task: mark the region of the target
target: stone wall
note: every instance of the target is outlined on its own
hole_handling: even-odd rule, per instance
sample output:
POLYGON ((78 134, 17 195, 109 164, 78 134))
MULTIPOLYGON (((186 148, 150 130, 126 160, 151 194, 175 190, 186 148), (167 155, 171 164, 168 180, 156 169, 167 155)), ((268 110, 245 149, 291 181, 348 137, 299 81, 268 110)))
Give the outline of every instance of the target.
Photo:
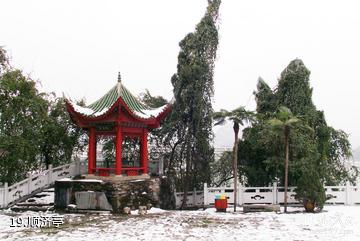
POLYGON ((161 180, 159 177, 151 178, 147 175, 132 177, 113 176, 109 177, 87 176, 82 179, 73 180, 69 179, 63 179, 55 182, 55 209, 68 209, 69 205, 75 210, 109 210, 109 205, 106 203, 110 204, 114 213, 123 213, 124 208, 128 207, 133 210, 137 209, 141 206, 146 206, 148 210, 152 207, 160 207, 160 197, 159 199, 161 180), (105 194, 106 200, 104 200, 104 195, 101 195, 101 193, 105 194))

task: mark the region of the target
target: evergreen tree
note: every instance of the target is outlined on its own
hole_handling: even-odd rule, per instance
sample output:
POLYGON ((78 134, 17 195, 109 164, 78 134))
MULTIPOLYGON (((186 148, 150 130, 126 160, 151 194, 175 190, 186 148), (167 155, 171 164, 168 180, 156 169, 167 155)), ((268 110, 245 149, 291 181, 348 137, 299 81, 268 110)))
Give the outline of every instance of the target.
POLYGON ((42 126, 42 120, 47 114, 47 103, 43 98, 41 93, 39 93, 35 87, 36 83, 25 76, 18 70, 10 69, 5 71, 0 77, 0 149, 2 152, 0 166, 0 181, 12 183, 25 177, 26 172, 40 166, 38 159, 41 136, 40 130, 42 126))
POLYGON ((254 92, 255 97, 257 105, 256 110, 258 114, 265 115, 265 116, 274 113, 276 110, 277 105, 276 101, 276 97, 271 89, 265 81, 260 77, 258 78, 257 91, 258 92, 254 92))
POLYGON ((228 151, 224 151, 226 152, 223 152, 218 160, 211 163, 211 175, 212 179, 211 182, 211 186, 219 187, 225 184, 228 184, 228 180, 229 181, 234 178, 233 173, 233 152, 228 151))
POLYGON ((87 145, 85 138, 85 134, 83 130, 75 125, 69 117, 65 105, 64 98, 57 98, 51 95, 52 97, 47 98, 47 103, 48 107, 47 114, 43 117, 40 131, 41 135, 39 140, 40 156, 42 162, 47 169, 50 164, 56 166, 71 162, 74 151, 78 152, 83 150, 84 146, 87 145))
POLYGON ((316 207, 320 210, 322 209, 326 200, 324 185, 321 179, 320 175, 317 171, 317 168, 309 163, 306 169, 300 170, 301 174, 297 182, 297 186, 295 190, 296 194, 296 198, 302 203, 304 207, 307 212, 313 212, 316 207))
POLYGON ((165 134, 164 139, 170 151, 168 155, 168 160, 166 164, 166 170, 168 175, 175 177, 177 186, 185 192, 184 200, 186 200, 187 191, 196 187, 201 189, 202 183, 210 181, 210 163, 213 158, 213 148, 210 143, 213 137, 212 128, 212 116, 213 110, 211 101, 213 94, 213 77, 218 41, 217 21, 219 12, 220 0, 208 0, 209 4, 204 17, 203 17, 193 33, 189 33, 179 44, 181 49, 178 58, 177 72, 171 79, 175 101, 170 115, 166 121, 167 123, 163 128, 165 134))
POLYGON ((251 128, 244 129, 242 139, 239 144, 239 157, 238 161, 239 165, 239 171, 246 179, 243 185, 256 186, 266 186, 278 180, 279 177, 282 177, 282 170, 284 170, 283 160, 285 158, 282 145, 281 133, 272 131, 265 121, 260 120, 254 123, 251 128))
POLYGON ((141 93, 139 97, 140 100, 148 106, 152 108, 158 108, 167 104, 168 103, 166 99, 164 97, 160 96, 152 96, 149 91, 150 90, 146 89, 145 92, 141 93))
POLYGON ((308 113, 314 111, 315 107, 312 101, 312 89, 310 86, 310 72, 303 63, 300 59, 296 59, 290 62, 290 63, 281 74, 276 92, 277 104, 279 106, 285 106, 291 110, 294 115, 303 115, 308 118, 308 113))
POLYGON ((7 55, 6 51, 1 45, 0 48, 0 75, 1 75, 3 71, 10 69, 9 61, 7 55))
MULTIPOLYGON (((305 125, 309 126, 314 131, 299 130, 295 130, 290 133, 289 151, 289 185, 298 185, 299 190, 306 190, 311 186, 306 187, 301 185, 314 183, 314 185, 322 184, 335 185, 346 180, 354 181, 357 173, 355 168, 351 171, 347 170, 344 165, 344 161, 350 156, 350 144, 348 140, 347 134, 340 130, 336 130, 326 124, 324 112, 317 110, 312 100, 312 89, 310 86, 310 72, 306 67, 301 60, 295 58, 281 74, 277 88, 272 91, 265 82, 260 79, 255 93, 257 104, 257 109, 259 116, 258 122, 244 131, 243 141, 239 144, 240 158, 239 162, 246 164, 242 171, 246 174, 249 185, 268 185, 279 177, 280 183, 284 183, 283 176, 284 167, 281 160, 284 160, 284 144, 281 138, 275 137, 276 133, 267 130, 266 121, 276 116, 274 109, 284 106, 288 107, 294 115, 302 119, 305 125)), ((320 191, 317 201, 319 206, 322 206, 321 202, 324 200, 320 191)), ((302 191, 302 193, 316 193, 302 191)))
POLYGON ((10 65, 9 60, 4 49, 0 47, 0 182, 4 182, 13 183, 26 177, 27 172, 41 168, 48 167, 49 164, 57 165, 70 162, 72 154, 74 149, 81 148, 81 130, 74 126, 66 112, 64 103, 62 100, 37 90, 35 81, 10 65))

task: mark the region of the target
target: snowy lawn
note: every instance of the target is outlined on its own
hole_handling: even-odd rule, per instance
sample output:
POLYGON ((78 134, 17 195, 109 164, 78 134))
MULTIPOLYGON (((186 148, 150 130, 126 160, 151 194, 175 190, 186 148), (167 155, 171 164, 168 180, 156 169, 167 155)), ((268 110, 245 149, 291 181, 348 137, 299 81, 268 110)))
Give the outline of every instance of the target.
POLYGON ((165 211, 153 208, 146 216, 133 215, 129 216, 105 214, 94 214, 90 215, 80 214, 64 214, 64 223, 57 228, 53 226, 39 228, 17 227, 10 227, 12 218, 16 219, 20 217, 26 218, 30 216, 53 216, 58 214, 50 212, 46 213, 31 212, 17 213, 5 210, 0 211, 0 240, 111 240, 197 240, 267 240, 338 240, 360 240, 360 206, 325 206, 323 213, 307 214, 299 211, 303 209, 289 208, 294 213, 286 214, 278 214, 270 212, 254 213, 232 213, 230 208, 228 213, 216 213, 214 209, 195 211, 165 211))

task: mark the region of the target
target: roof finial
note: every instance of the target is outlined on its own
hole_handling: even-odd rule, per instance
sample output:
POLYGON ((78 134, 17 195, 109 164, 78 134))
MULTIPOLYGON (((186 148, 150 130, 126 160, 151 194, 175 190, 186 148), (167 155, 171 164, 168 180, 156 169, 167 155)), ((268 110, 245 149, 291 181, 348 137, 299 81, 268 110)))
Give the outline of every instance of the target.
POLYGON ((122 87, 120 86, 122 86, 121 81, 121 76, 120 72, 118 72, 118 76, 117 91, 118 95, 121 95, 121 91, 122 87))
POLYGON ((118 74, 118 82, 121 83, 121 75, 119 71, 118 74))

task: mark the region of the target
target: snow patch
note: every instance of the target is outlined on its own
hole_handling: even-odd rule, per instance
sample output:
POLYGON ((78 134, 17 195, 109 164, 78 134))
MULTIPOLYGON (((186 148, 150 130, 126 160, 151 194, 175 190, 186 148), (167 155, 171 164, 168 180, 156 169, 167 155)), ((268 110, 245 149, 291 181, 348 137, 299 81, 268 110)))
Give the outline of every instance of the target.
POLYGON ((165 105, 155 109, 147 110, 141 110, 141 112, 137 111, 134 111, 135 114, 140 117, 145 119, 148 118, 152 117, 156 117, 165 110, 168 105, 167 104, 165 105))
POLYGON ((70 178, 64 178, 57 180, 60 181, 64 181, 62 182, 67 181, 74 181, 70 178))
POLYGON ((110 107, 107 107, 102 110, 98 112, 94 112, 91 108, 85 107, 80 106, 70 101, 70 103, 73 107, 75 111, 81 114, 88 116, 92 116, 96 117, 100 116, 104 114, 108 111, 109 111, 110 107))
POLYGON ((103 181, 104 180, 94 179, 76 179, 72 181, 81 182, 95 182, 102 183, 103 181))
POLYGON ((277 214, 273 212, 245 213, 239 211, 234 213, 230 208, 227 213, 217 213, 214 208, 196 211, 167 211, 156 208, 148 210, 149 215, 132 215, 128 216, 116 215, 105 215, 64 214, 65 224, 54 230, 20 227, 10 228, 11 217, 21 217, 47 215, 52 216, 60 214, 54 213, 42 213, 32 212, 16 213, 5 210, 0 211, 0 240, 94 240, 125 240, 129 241, 138 240, 207 240, 213 241, 222 240, 277 240, 281 241, 294 240, 324 240, 328 241, 351 240, 360 240, 360 206, 325 206, 322 213, 303 213, 301 208, 289 208, 289 214, 277 214))

